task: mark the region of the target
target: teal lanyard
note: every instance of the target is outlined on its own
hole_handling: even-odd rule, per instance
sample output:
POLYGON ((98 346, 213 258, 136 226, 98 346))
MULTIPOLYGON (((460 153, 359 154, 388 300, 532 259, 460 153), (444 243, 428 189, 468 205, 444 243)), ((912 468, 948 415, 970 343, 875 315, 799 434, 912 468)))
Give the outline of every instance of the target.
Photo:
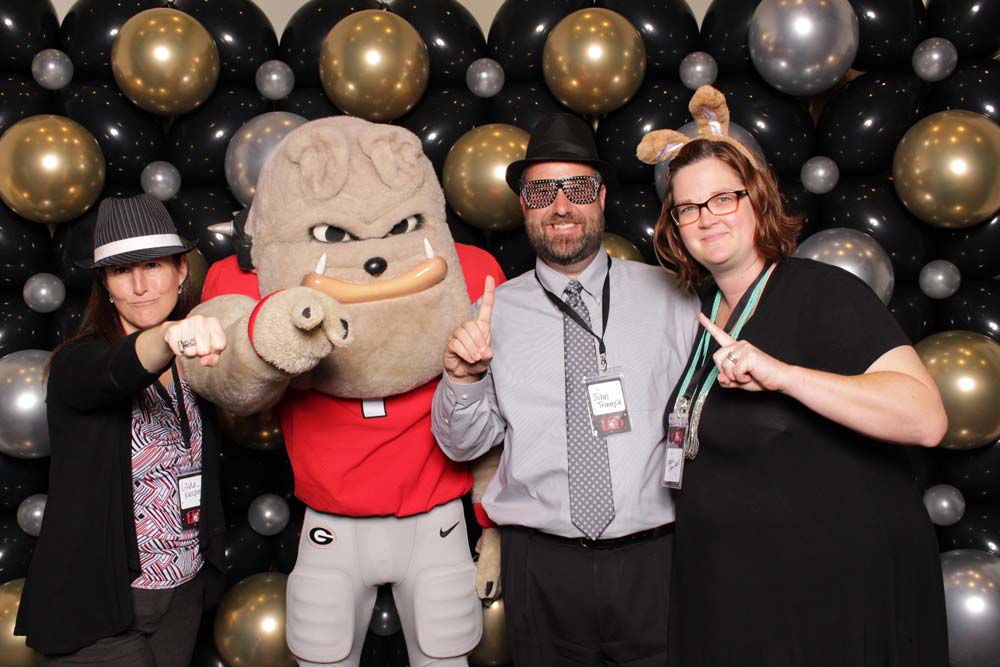
MULTIPOLYGON (((704 398, 718 377, 719 369, 713 365, 699 388, 696 399, 690 402, 687 396, 687 392, 696 373, 702 371, 705 364, 709 363, 709 350, 712 339, 708 331, 703 329, 692 362, 689 366, 678 392, 674 407, 675 412, 686 413, 691 405, 704 398)), ((770 262, 764 268, 752 289, 746 302, 740 311, 737 322, 728 334, 734 339, 738 339, 743 328, 756 307, 765 286, 770 262)), ((721 301, 722 293, 718 289, 713 304, 710 318, 715 321, 721 301)))

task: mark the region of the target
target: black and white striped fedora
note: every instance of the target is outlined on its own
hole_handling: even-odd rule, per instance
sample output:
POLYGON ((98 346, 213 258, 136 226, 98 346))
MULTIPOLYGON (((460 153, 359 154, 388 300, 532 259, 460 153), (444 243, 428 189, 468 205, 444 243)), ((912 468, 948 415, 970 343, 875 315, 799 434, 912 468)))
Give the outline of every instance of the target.
POLYGON ((128 264, 187 252, 195 246, 195 242, 187 242, 180 238, 167 210, 161 201, 148 194, 142 194, 131 197, 123 198, 110 197, 103 200, 99 206, 94 235, 93 260, 78 260, 78 264, 86 269, 128 264))

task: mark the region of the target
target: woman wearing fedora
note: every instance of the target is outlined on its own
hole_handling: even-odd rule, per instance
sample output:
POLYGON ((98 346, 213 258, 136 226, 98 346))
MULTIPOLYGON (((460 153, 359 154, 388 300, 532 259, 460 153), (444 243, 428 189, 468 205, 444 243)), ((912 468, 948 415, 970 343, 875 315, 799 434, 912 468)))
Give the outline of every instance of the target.
POLYGON ((92 260, 80 264, 96 270, 94 285, 78 332, 53 352, 48 370, 47 413, 52 453, 46 515, 24 586, 15 633, 27 635, 27 644, 39 652, 39 666, 79 664, 138 667, 188 666, 204 604, 220 594, 224 561, 222 514, 215 437, 198 401, 179 372, 176 357, 198 358, 203 365, 215 365, 226 344, 218 320, 186 316, 193 303, 185 255, 194 245, 181 240, 163 204, 147 194, 134 197, 105 199, 99 207, 92 260))

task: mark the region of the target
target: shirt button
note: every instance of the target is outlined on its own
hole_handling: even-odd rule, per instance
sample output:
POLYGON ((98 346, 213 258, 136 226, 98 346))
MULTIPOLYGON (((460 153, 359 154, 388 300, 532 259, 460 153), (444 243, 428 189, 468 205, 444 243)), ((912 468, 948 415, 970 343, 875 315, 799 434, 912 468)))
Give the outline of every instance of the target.
POLYGON ((450 424, 450 420, 449 418, 445 418, 443 423, 450 424))
POLYGON ((468 394, 463 393, 461 396, 461 397, 463 400, 467 400, 469 398, 468 394))

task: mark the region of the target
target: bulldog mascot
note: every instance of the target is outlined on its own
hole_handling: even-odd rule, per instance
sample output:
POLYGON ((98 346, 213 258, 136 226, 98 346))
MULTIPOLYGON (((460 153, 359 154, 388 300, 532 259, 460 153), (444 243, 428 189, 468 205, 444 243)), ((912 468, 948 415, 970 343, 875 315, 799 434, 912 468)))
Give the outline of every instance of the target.
MULTIPOLYGON (((357 665, 379 584, 391 583, 412 666, 468 664, 464 655, 476 646, 481 634, 482 612, 479 598, 498 594, 499 544, 496 528, 484 530, 477 567, 470 556, 461 497, 471 489, 476 502, 496 466, 496 460, 479 460, 470 470, 445 458, 430 432, 430 406, 449 332, 470 316, 470 302, 480 298, 487 274, 502 281, 499 266, 485 251, 455 244, 446 225, 444 194, 417 137, 404 129, 344 116, 311 121, 289 134, 264 165, 242 237, 248 240, 252 271, 241 270, 234 256, 213 266, 206 280, 202 303, 194 312, 219 318, 226 330, 229 348, 215 369, 189 363, 184 370, 197 391, 227 410, 246 415, 277 405, 295 478, 295 493, 307 506, 296 565, 288 580, 286 627, 287 643, 301 665, 357 665)), ((488 521, 477 505, 480 522, 488 521)))

